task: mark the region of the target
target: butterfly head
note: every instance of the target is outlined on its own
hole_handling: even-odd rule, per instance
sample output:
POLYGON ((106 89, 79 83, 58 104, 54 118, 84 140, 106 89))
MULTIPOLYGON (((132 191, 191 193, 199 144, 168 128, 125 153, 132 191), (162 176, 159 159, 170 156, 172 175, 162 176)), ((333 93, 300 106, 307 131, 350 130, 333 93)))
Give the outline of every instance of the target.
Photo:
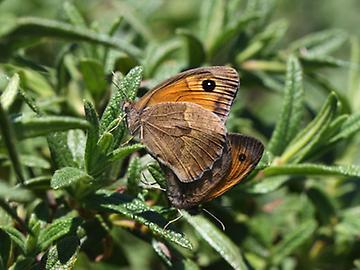
POLYGON ((139 130, 140 124, 140 118, 139 113, 136 109, 133 102, 124 102, 123 106, 122 104, 122 109, 123 111, 126 115, 126 123, 129 130, 132 135, 133 135, 139 130))

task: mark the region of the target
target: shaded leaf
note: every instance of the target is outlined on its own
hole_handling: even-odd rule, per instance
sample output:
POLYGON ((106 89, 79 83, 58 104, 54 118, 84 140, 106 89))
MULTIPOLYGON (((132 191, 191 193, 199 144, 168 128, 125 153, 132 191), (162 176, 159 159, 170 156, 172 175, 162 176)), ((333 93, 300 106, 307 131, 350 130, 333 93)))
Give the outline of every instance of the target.
POLYGON ((71 233, 75 233, 81 222, 80 218, 71 216, 67 216, 56 219, 53 223, 52 223, 47 226, 46 228, 40 231, 39 237, 38 241, 41 247, 41 251, 46 249, 53 243, 64 236, 71 233))
POLYGON ((276 264, 280 263, 284 258, 290 254, 297 248, 311 237, 317 226, 313 220, 310 220, 299 225, 291 232, 287 235, 285 237, 282 241, 273 248, 272 253, 273 254, 272 261, 275 265, 276 264))
POLYGON ((85 202, 88 207, 101 210, 112 213, 117 213, 125 216, 125 217, 135 221, 148 227, 154 234, 185 248, 189 249, 193 248, 191 244, 182 234, 163 228, 165 226, 166 222, 161 215, 156 212, 139 199, 130 198, 122 194, 108 192, 110 191, 100 190, 95 194, 88 196, 85 202))
POLYGON ((181 212, 185 218, 202 237, 202 238, 220 254, 234 269, 248 269, 241 255, 240 251, 236 245, 222 232, 214 225, 206 219, 200 215, 191 216, 188 212, 182 210, 181 212))
POLYGON ((9 156, 11 163, 16 174, 17 179, 20 183, 24 183, 25 178, 23 169, 20 162, 18 151, 16 145, 15 132, 10 122, 7 114, 3 108, 2 104, 0 102, 0 123, 1 129, 0 129, 2 140, 5 146, 9 156))
POLYGON ((21 234, 18 230, 12 227, 8 226, 0 226, 0 230, 1 230, 8 235, 15 244, 20 248, 22 253, 25 253, 26 249, 25 248, 25 240, 26 242, 25 236, 21 234))
POLYGON ((80 242, 77 236, 69 236, 61 240, 54 246, 52 246, 42 259, 41 263, 46 270, 69 270, 73 269, 76 262, 78 253, 80 248, 80 242))

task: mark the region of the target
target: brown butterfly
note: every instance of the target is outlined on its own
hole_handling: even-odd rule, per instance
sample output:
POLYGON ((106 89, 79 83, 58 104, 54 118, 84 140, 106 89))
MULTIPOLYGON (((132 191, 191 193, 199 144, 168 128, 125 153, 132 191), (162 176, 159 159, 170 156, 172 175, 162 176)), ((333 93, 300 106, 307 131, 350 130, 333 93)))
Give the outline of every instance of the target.
POLYGON ((124 103, 124 109, 127 115, 127 124, 131 134, 139 134, 149 153, 159 161, 168 177, 168 196, 173 205, 179 208, 189 208, 198 204, 219 196, 246 176, 256 165, 261 157, 263 149, 262 144, 255 139, 239 135, 231 135, 227 136, 224 124, 239 87, 239 80, 237 72, 232 68, 220 66, 194 69, 183 72, 159 85, 135 103, 124 103), (240 153, 244 160, 240 163, 239 158, 240 153))
POLYGON ((127 124, 131 134, 139 134, 142 141, 151 155, 167 167, 171 169, 179 180, 184 183, 196 181, 212 169, 215 162, 221 158, 226 147, 226 130, 224 123, 239 87, 239 80, 237 72, 231 67, 209 67, 189 70, 181 73, 159 85, 135 103, 126 102, 123 106, 127 116, 127 124))

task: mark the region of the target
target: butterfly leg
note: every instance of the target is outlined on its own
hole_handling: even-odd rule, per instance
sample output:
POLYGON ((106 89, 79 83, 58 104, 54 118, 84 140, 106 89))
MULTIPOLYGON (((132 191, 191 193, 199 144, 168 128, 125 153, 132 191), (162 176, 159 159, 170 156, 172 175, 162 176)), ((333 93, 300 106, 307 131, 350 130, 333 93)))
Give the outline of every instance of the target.
POLYGON ((179 216, 169 221, 163 228, 165 230, 166 230, 168 226, 177 221, 183 217, 183 215, 179 209, 177 209, 177 210, 179 214, 179 216))
POLYGON ((140 129, 140 139, 143 140, 143 127, 141 124, 140 129))

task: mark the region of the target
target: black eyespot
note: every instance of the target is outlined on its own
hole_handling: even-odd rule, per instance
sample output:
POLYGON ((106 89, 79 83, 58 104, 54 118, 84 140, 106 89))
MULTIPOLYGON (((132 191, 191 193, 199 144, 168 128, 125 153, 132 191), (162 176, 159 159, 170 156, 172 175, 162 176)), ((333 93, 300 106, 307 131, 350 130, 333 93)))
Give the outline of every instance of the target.
POLYGON ((204 80, 202 83, 202 87, 204 91, 209 92, 214 90, 216 86, 216 85, 215 81, 211 80, 204 80))
POLYGON ((242 161, 241 162, 246 160, 246 155, 242 153, 243 154, 240 154, 238 158, 240 160, 238 161, 242 161))

